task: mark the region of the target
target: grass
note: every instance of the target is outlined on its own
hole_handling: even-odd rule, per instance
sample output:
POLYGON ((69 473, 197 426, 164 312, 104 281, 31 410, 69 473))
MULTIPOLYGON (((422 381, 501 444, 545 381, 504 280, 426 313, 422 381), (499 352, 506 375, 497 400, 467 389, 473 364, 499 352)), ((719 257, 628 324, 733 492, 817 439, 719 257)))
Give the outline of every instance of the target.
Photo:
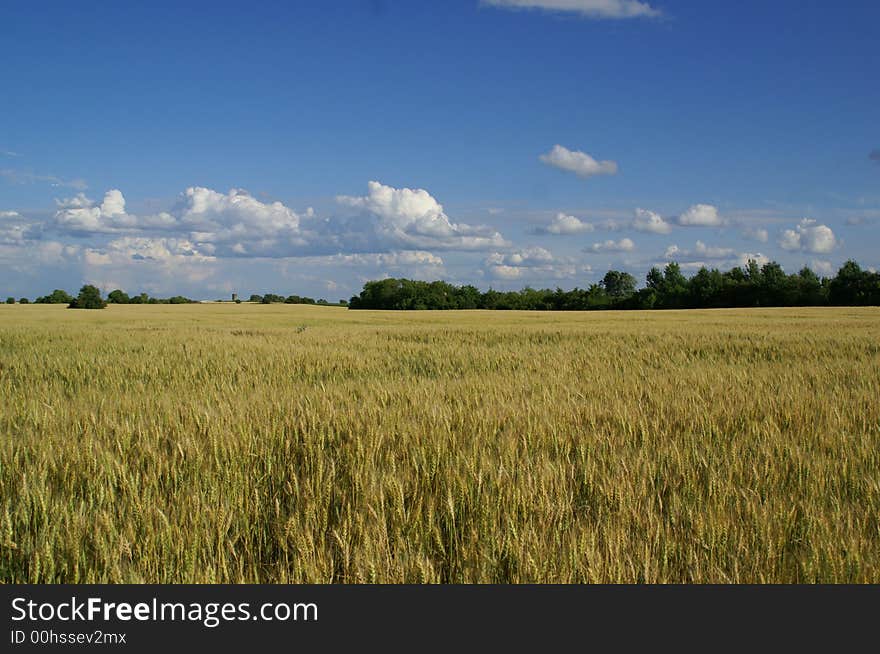
POLYGON ((356 312, 338 308, 217 304, 197 306, 113 306, 103 311, 68 311, 58 306, 0 306, 0 582, 118 582, 880 582, 880 310, 872 308, 573 313, 481 312, 432 313, 356 312))

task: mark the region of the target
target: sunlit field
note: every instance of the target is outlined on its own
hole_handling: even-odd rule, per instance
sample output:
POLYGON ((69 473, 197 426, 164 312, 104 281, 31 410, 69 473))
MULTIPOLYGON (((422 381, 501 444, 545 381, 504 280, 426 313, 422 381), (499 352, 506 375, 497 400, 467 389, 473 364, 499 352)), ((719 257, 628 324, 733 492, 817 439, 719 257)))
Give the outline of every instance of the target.
POLYGON ((871 308, 562 313, 490 312, 363 312, 291 305, 112 306, 102 311, 72 311, 54 305, 0 306, 0 582, 880 582, 880 310, 871 308))

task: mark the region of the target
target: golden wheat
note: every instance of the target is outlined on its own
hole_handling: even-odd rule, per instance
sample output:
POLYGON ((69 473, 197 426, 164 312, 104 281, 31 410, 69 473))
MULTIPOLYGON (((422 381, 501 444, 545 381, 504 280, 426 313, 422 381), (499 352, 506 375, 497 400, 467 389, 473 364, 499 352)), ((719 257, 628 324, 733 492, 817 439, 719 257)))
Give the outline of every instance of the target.
POLYGON ((217 304, 189 306, 113 306, 103 311, 68 311, 58 306, 0 306, 0 582, 880 582, 880 310, 867 308, 575 313, 460 312, 448 313, 353 312, 338 308, 217 304))

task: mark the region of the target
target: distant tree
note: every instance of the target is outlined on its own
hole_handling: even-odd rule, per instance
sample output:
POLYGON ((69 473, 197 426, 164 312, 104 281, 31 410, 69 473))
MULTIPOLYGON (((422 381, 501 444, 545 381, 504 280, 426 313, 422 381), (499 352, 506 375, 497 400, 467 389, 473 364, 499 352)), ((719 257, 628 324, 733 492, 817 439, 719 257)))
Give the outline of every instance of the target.
POLYGON ((21 297, 19 301, 19 304, 25 305, 30 303, 29 299, 25 297, 21 297))
POLYGON ((78 309, 101 309, 105 308, 107 304, 103 299, 98 288, 92 285, 84 285, 81 289, 79 295, 70 303, 69 308, 78 309))
POLYGON ((69 304, 75 299, 62 289, 55 289, 52 293, 47 296, 39 297, 36 299, 36 303, 61 304, 69 304))
POLYGON ((130 304, 130 299, 128 295, 120 289, 115 290, 110 292, 107 298, 108 303, 119 304, 130 304))
POLYGON ((277 303, 281 303, 285 302, 285 297, 275 294, 269 293, 263 296, 261 302, 264 304, 277 303))
POLYGON ((260 295, 256 294, 252 294, 249 299, 249 302, 256 303, 262 303, 264 298, 260 295))
POLYGON ((15 298, 13 297, 8 297, 6 300, 6 304, 15 304, 15 298))
POLYGON ((340 299, 337 303, 341 306, 348 306, 348 300, 344 299, 340 299))
POLYGON ((614 299, 622 299, 628 297, 634 293, 637 284, 636 280, 631 274, 614 270, 611 270, 606 273, 601 283, 604 288, 607 295, 614 299))

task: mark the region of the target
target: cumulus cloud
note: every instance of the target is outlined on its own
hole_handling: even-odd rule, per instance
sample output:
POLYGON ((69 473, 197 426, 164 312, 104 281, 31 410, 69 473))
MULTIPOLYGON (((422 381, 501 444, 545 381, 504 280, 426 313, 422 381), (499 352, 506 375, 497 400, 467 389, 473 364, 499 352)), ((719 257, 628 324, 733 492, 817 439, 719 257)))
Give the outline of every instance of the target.
POLYGON ((40 235, 39 225, 27 219, 16 211, 2 211, 0 214, 0 243, 7 244, 14 244, 21 243, 27 240, 37 239, 40 235))
MULTIPOLYGON (((263 203, 242 189, 233 189, 225 193, 202 187, 189 187, 181 195, 179 200, 171 210, 149 215, 134 215, 126 212, 124 195, 117 189, 108 190, 100 204, 92 201, 82 193, 68 199, 57 201, 59 208, 54 217, 54 227, 60 231, 81 236, 91 234, 139 234, 159 232, 171 233, 198 243, 203 251, 215 251, 230 256, 280 256, 306 244, 306 240, 301 231, 301 215, 279 202, 263 203)), ((309 218, 314 215, 309 209, 304 215, 309 218)))
POLYGON ((307 242, 301 230, 301 216, 280 202, 263 203, 242 189, 233 189, 224 194, 205 187, 189 187, 184 193, 181 200, 171 214, 159 214, 171 224, 175 223, 190 232, 192 239, 199 243, 208 243, 223 247, 230 255, 272 256, 292 246, 304 246, 307 242))
POLYGON ((685 226, 721 226, 724 222, 716 206, 705 204, 697 204, 692 206, 678 217, 678 224, 685 226))
POLYGON ((484 4, 500 7, 516 9, 536 9, 548 11, 575 13, 588 18, 607 19, 621 19, 660 16, 661 12, 645 2, 638 0, 483 0, 484 4))
POLYGON ((783 231, 779 239, 778 243, 781 248, 788 251, 804 251, 814 253, 827 253, 833 251, 838 244, 837 240, 831 228, 823 224, 819 224, 813 219, 804 218, 794 229, 788 229, 783 231))
POLYGON ((831 277, 835 273, 831 262, 826 260, 817 260, 815 259, 810 262, 810 267, 817 275, 831 277))
POLYGON ((125 200, 121 192, 115 188, 107 191, 100 205, 86 197, 84 193, 79 193, 72 198, 56 201, 59 208, 55 215, 55 224, 61 230, 73 233, 110 233, 133 228, 137 226, 137 219, 125 213, 125 200))
POLYGON ((618 171, 617 163, 609 160, 598 161, 588 154, 580 151, 573 151, 557 144, 547 153, 540 155, 540 160, 546 164, 574 174, 585 179, 599 175, 615 175, 618 171))
POLYGON ((572 235, 590 232, 594 231, 595 227, 591 223, 585 222, 574 216, 559 212, 548 225, 539 227, 534 230, 537 234, 568 235, 572 235))
POLYGON ((589 266, 578 267, 572 259, 559 259, 553 256, 551 252, 541 247, 531 247, 506 253, 495 252, 489 255, 484 264, 487 275, 491 278, 500 280, 539 279, 568 279, 574 277, 580 272, 590 272, 589 266))
POLYGON ((613 252, 629 252, 635 249, 635 243, 630 238, 624 238, 617 241, 609 240, 599 243, 595 243, 589 248, 584 250, 584 252, 592 253, 613 252))
POLYGON ((379 239, 390 244, 411 248, 427 248, 457 250, 483 250, 495 247, 504 247, 509 245, 499 233, 490 227, 453 223, 444 211, 442 205, 425 189, 395 188, 371 180, 368 185, 368 195, 360 197, 340 196, 336 199, 342 204, 362 210, 376 219, 374 226, 379 239))
POLYGON ((632 223, 632 227, 638 231, 660 234, 669 234, 673 227, 658 214, 654 212, 640 208, 635 209, 635 217, 632 223))
MULTIPOLYGON (((109 241, 105 246, 82 248, 82 261, 89 277, 105 286, 111 284, 107 279, 122 280, 134 280, 138 287, 149 287, 142 282, 144 278, 164 280, 162 286, 173 288, 204 282, 216 272, 214 265, 216 258, 206 253, 195 244, 185 238, 164 237, 125 236, 109 241)), ((126 286, 121 281, 113 281, 116 286, 126 286)))

